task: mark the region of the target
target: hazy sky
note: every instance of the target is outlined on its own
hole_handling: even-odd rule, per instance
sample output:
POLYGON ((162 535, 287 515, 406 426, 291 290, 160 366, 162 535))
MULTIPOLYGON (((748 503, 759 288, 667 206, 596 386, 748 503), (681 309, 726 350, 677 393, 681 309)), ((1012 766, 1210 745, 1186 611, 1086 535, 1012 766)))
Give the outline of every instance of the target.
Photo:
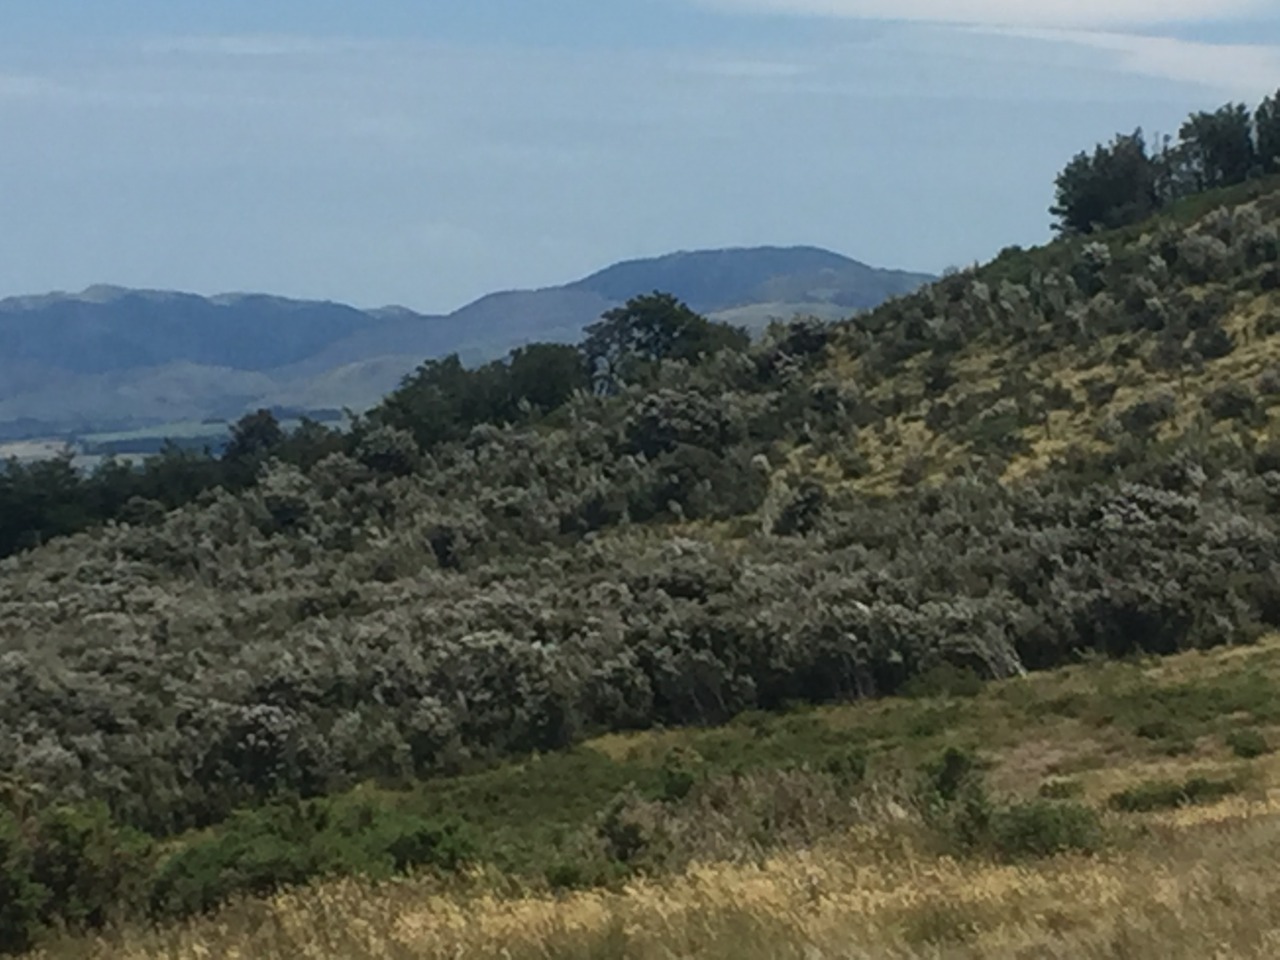
POLYGON ((806 243, 825 246, 877 265, 936 271, 1047 238, 1053 176, 1074 152, 1122 129, 1174 132, 1186 113, 1237 98, 1255 101, 1280 86, 1280 4, 1272 0, 368 0, 0 0, 0 295, 77 289, 99 282, 211 292, 251 290, 444 312, 493 289, 565 282, 619 259, 711 246, 806 243))

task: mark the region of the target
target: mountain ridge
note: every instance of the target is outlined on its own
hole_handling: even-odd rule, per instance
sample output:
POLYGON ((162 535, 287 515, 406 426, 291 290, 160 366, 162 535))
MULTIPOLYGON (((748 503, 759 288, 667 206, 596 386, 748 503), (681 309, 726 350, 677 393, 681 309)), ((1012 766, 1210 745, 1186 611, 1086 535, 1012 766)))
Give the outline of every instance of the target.
POLYGON ((457 352, 466 363, 485 363, 531 341, 572 342, 601 314, 633 296, 661 289, 685 300, 697 311, 759 329, 772 320, 809 312, 829 319, 876 305, 933 279, 929 274, 876 268, 838 253, 813 246, 763 246, 677 251, 656 257, 620 261, 564 285, 493 291, 446 314, 427 314, 396 304, 366 310, 333 300, 304 300, 244 291, 207 295, 97 283, 80 291, 17 296, 0 299, 0 439, 41 429, 60 434, 91 432, 102 423, 156 425, 176 418, 231 418, 256 406, 325 409, 371 406, 425 359, 457 352), (192 390, 183 392, 176 369, 191 373, 192 390))

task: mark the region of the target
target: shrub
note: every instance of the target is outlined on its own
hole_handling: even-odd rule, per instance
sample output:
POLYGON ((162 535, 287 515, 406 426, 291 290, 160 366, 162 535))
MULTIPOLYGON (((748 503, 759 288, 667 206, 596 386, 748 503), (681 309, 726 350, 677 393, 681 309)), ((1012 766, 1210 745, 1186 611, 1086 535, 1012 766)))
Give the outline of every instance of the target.
POLYGON ((1250 728, 1231 731, 1226 738, 1226 743, 1236 756, 1245 759, 1251 759, 1271 753, 1272 748, 1266 738, 1257 730, 1250 728))
POLYGON ((662 791, 663 799, 669 802, 681 800, 690 793, 703 774, 704 762, 696 751, 676 747, 668 753, 663 762, 662 769, 662 791))
POLYGON ((1258 393, 1269 398, 1280 395, 1280 366, 1271 366, 1258 375, 1255 384, 1258 393))
POLYGON ((1078 797, 1083 791, 1083 786, 1078 780, 1068 779, 1054 779, 1045 782, 1040 787, 1038 792, 1040 797, 1045 799, 1062 800, 1078 797))
POLYGON ((954 747, 948 747, 941 755, 923 768, 926 799, 936 798, 945 803, 950 803, 958 798, 965 787, 978 782, 981 763, 978 757, 969 751, 954 747))
POLYGON ((1133 433, 1144 434, 1151 431, 1162 423, 1169 421, 1177 414, 1177 401, 1171 393, 1163 392, 1156 396, 1137 403, 1122 411, 1118 416, 1119 422, 1124 429, 1133 433))
POLYGON ((1093 809, 1082 804, 1045 799, 999 803, 990 798, 979 772, 977 760, 966 751, 950 748, 926 768, 926 819, 940 835, 946 845, 965 853, 989 854, 1007 860, 1051 856, 1067 852, 1094 852, 1102 846, 1104 835, 1099 817, 1093 809))
POLYGON ((803 536, 813 531, 819 523, 827 503, 827 494, 825 488, 818 482, 806 481, 784 506, 778 516, 773 526, 773 533, 778 536, 803 536))
POLYGON ((1215 780, 1196 776, 1182 783, 1168 780, 1147 781, 1125 790, 1112 794, 1107 801, 1112 809, 1123 812, 1151 812, 1157 810, 1212 803, 1239 792, 1240 784, 1235 780, 1215 780))
POLYGON ((1219 420, 1233 419, 1238 420, 1245 419, 1252 415, 1256 408, 1256 398, 1253 392, 1245 383, 1231 382, 1218 387, 1205 397, 1204 406, 1211 416, 1219 420))
POLYGON ((1047 857, 1069 852, 1092 853, 1101 848, 1104 835, 1099 815, 1090 807, 1076 802, 1055 802, 1041 799, 1013 804, 994 810, 989 821, 990 842, 995 853, 1006 860, 1033 857, 1047 857))
POLYGON ((861 784, 866 778, 869 765, 868 755, 863 748, 853 748, 841 752, 829 757, 824 765, 824 769, 840 784, 847 787, 861 784))
POLYGON ((0 953, 24 953, 33 948, 41 927, 41 917, 51 897, 51 892, 32 877, 31 854, 23 836, 18 820, 0 809, 0 953))
POLYGON ((361 802, 343 807, 339 802, 295 802, 239 813, 211 838, 197 840, 179 851, 163 864, 151 889, 151 910, 156 917, 177 917, 210 910, 235 895, 264 895, 323 876, 360 874, 379 878, 418 868, 457 869, 474 857, 475 844, 466 826, 456 821, 431 821, 361 802))
POLYGON ((1190 348, 1207 360, 1219 359, 1229 355, 1234 351, 1236 346, 1234 339, 1228 331, 1219 325, 1215 324, 1195 332, 1190 348))
POLYGON ((29 950, 42 930, 61 927, 78 933, 100 928, 124 915, 145 899, 146 882, 152 868, 152 847, 144 836, 114 824, 103 806, 79 808, 57 806, 24 821, 0 808, 0 953, 29 950))

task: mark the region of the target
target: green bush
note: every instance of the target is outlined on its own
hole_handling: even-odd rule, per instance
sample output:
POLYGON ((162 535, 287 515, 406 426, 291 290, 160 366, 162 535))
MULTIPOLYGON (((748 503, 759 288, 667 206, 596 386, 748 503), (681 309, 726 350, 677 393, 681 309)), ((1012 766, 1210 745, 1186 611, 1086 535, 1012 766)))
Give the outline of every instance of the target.
POLYGON ((50 891, 35 881, 32 875, 31 852, 26 842, 17 819, 0 810, 0 953, 22 953, 32 949, 41 927, 40 919, 51 898, 50 891))
POLYGON ((866 779, 869 763, 866 751, 861 748, 852 748, 829 757, 824 764, 825 770, 843 786, 852 786, 862 783, 866 779))
POLYGON ((982 776, 980 762, 972 753, 950 747, 924 768, 923 813, 945 848, 965 854, 984 854, 1006 860, 1051 856, 1067 852, 1093 852, 1101 848, 1105 836, 1097 812, 1083 804, 1046 798, 1077 792, 1073 781, 1056 781, 1073 789, 1042 789, 1041 800, 1001 802, 990 797, 982 776))
POLYGON ((139 833, 117 826, 102 806, 79 808, 59 806, 25 819, 0 809, 0 953, 30 950, 41 932, 52 927, 80 932, 101 928, 136 907, 144 897, 147 880, 152 868, 152 849, 148 840, 139 833))
POLYGON ((1217 420, 1244 420, 1250 418, 1257 410, 1257 397, 1247 384, 1235 382, 1229 382, 1215 389, 1205 397, 1203 404, 1208 413, 1217 420))
POLYGON ((1057 802, 1040 799, 994 809, 989 820, 989 834, 992 848, 997 855, 1007 859, 1017 859, 1029 857, 1047 857, 1069 852, 1091 853, 1101 848, 1104 837, 1101 822, 1096 811, 1083 804, 1072 802, 1057 802))
POLYGON ((1273 749, 1265 737, 1259 731, 1250 728, 1231 731, 1226 738, 1227 746, 1239 757, 1245 759, 1251 759, 1271 753, 1273 749))
POLYGON ((383 877, 422 867, 454 871, 474 857, 475 844, 465 826, 455 821, 430 821, 361 802, 345 808, 336 802, 284 803, 237 815, 213 837, 191 843, 163 864, 151 889, 151 910, 156 917, 181 916, 210 910, 235 895, 261 895, 327 875, 360 875, 383 877))
POLYGON ((687 796, 702 777, 704 764, 703 759, 694 751, 676 747, 665 756, 662 768, 662 798, 669 802, 679 801, 687 796))
POLYGON ((1196 776, 1182 783, 1166 780, 1147 781, 1129 789, 1112 794, 1107 801, 1112 809, 1122 812, 1148 812, 1194 805, 1212 803, 1239 792, 1240 784, 1235 780, 1215 780, 1196 776))
POLYGON ((1042 784, 1038 792, 1040 797, 1045 799, 1060 800, 1070 799, 1080 796, 1083 791, 1083 786, 1078 780, 1068 779, 1052 779, 1042 784))
POLYGON ((924 787, 927 799, 936 798, 947 804, 959 798, 963 788, 977 780, 981 766, 980 761, 973 752, 954 747, 948 747, 940 756, 926 766, 924 770, 924 787))

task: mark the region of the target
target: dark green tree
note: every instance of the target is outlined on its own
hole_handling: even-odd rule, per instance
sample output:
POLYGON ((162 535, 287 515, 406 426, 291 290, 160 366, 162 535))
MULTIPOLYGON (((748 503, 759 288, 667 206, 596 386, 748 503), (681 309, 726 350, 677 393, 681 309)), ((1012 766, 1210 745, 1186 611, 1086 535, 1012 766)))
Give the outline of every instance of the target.
POLYGON ((582 352, 574 346, 561 344, 535 343, 513 351, 508 364, 510 395, 517 404, 522 400, 543 413, 561 407, 577 390, 584 390, 590 387, 589 371, 582 352))
POLYGON ((1055 229, 1062 235, 1082 235, 1139 221, 1155 212, 1160 206, 1157 168, 1148 152, 1141 129, 1130 135, 1118 135, 1109 145, 1099 145, 1092 155, 1086 152, 1079 153, 1056 178, 1056 202, 1049 210, 1056 219, 1055 229))
POLYGON ((656 291, 651 294, 634 297, 622 306, 606 312, 598 322, 588 327, 582 350, 597 387, 602 392, 612 392, 622 383, 642 377, 654 364, 671 359, 694 361, 724 349, 745 349, 749 342, 749 336, 741 329, 707 320, 671 294, 656 291))
POLYGON ((282 446, 286 438, 285 432, 272 412, 260 408, 256 412, 245 415, 231 428, 231 437, 224 454, 227 460, 239 460, 260 459, 270 455, 282 446))
POLYGON ((1280 172, 1280 91, 1263 101, 1255 113, 1254 120, 1257 158, 1263 172, 1269 174, 1280 172))
POLYGON ((1180 131, 1182 143, 1181 151, 1189 174, 1198 191, 1202 191, 1242 183, 1254 172, 1258 161, 1253 132, 1253 119, 1245 104, 1229 104, 1213 112, 1199 112, 1190 116, 1180 131))
POLYGON ((282 460, 307 470, 330 454, 344 451, 348 444, 348 439, 342 432, 310 418, 303 417, 299 424, 275 450, 282 460))

